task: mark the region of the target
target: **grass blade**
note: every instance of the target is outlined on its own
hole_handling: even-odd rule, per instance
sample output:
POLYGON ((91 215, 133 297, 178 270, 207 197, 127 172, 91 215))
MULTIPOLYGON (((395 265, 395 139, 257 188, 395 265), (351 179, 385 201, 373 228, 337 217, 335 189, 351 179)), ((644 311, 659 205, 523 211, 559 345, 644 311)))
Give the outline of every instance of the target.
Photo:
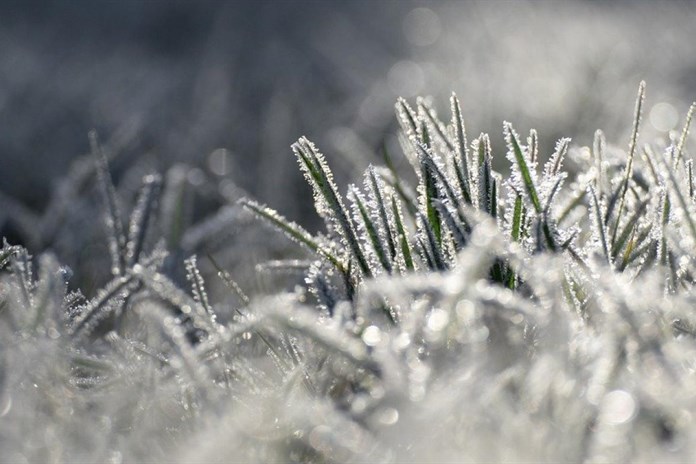
POLYGON ((342 199, 333 180, 333 175, 323 156, 310 141, 303 137, 292 146, 307 180, 313 188, 315 195, 315 205, 319 214, 326 219, 336 228, 345 241, 346 246, 356 260, 361 271, 367 278, 372 276, 366 259, 361 248, 349 214, 343 203, 342 199))
POLYGON ((528 160, 520 144, 518 136, 509 122, 504 122, 504 132, 506 141, 509 150, 508 157, 516 168, 515 172, 519 175, 523 188, 527 193, 530 201, 537 213, 541 213, 542 209, 541 205, 530 167, 530 160, 528 160))
POLYGON ((615 260, 628 239, 631 236, 635 233, 635 228, 638 221, 643 215, 649 203, 649 200, 645 200, 638 205, 616 241, 612 246, 611 254, 613 259, 615 260))
POLYGON ((405 267, 407 271, 412 271, 416 269, 413 261, 411 247, 403 222, 403 217, 399 203, 396 197, 392 194, 391 199, 391 206, 395 221, 395 225, 398 239, 405 267))
POLYGON ((196 301, 202 305, 206 312, 213 316, 214 312, 209 302, 204 280, 197 266, 197 257, 193 255, 184 261, 184 262, 187 273, 187 279, 191 285, 193 294, 196 301))
POLYGON ((452 123, 456 148, 455 152, 454 161, 456 176, 458 180, 463 197, 468 204, 472 204, 472 196, 471 187, 473 180, 470 173, 469 166, 470 160, 466 129, 462 116, 460 103, 455 93, 453 93, 450 99, 450 103, 452 116, 452 123))
POLYGON ((373 201, 375 202, 378 213, 378 217, 381 222, 380 227, 386 238, 389 255, 393 260, 396 255, 396 243, 395 238, 392 233, 391 222, 389 218, 389 213, 385 202, 385 198, 384 188, 381 177, 377 173, 373 166, 369 166, 366 174, 366 178, 365 182, 373 201))
POLYGON ((364 227, 368 240, 372 247, 383 269, 391 274, 392 268, 390 261, 387 257, 385 250, 385 245, 382 244, 379 232, 368 211, 364 199, 359 191, 354 185, 349 188, 349 199, 353 202, 357 209, 355 217, 356 222, 364 227))
POLYGON ((89 139, 91 150, 97 164, 97 174, 103 198, 106 205, 107 215, 105 220, 108 234, 107 234, 112 265, 111 271, 114 276, 124 275, 126 267, 126 237, 116 195, 115 189, 108 165, 108 160, 99 142, 97 134, 94 130, 89 133, 89 139))
POLYGON ((681 188, 675 176, 674 170, 667 165, 667 161, 662 157, 658 157, 662 166, 662 170, 666 175, 670 183, 671 188, 675 195, 682 211, 682 215, 686 221, 693 240, 696 241, 696 225, 692 216, 691 211, 684 195, 681 190, 681 188))
POLYGON ((637 142, 645 97, 645 82, 641 81, 638 92, 635 107, 633 126, 629 146, 628 158, 621 185, 619 196, 619 206, 615 224, 614 224, 611 241, 612 247, 615 244, 619 227, 620 221, 622 217, 626 194, 628 189, 629 183, 633 173, 633 163, 637 142))
POLYGON ((683 128, 681 134, 677 147, 675 155, 673 162, 673 166, 675 169, 677 165, 682 156, 688 135, 694 112, 696 109, 696 102, 691 104, 691 105, 688 111, 685 123, 683 128))
POLYGON ((441 242, 439 242, 427 219, 422 215, 419 214, 418 219, 421 238, 419 238, 421 245, 429 258, 432 260, 431 268, 438 270, 446 270, 447 268, 441 246, 441 242))
POLYGON ((494 217, 494 208, 492 192, 493 188, 492 166, 490 148, 490 142, 487 134, 482 134, 478 140, 478 157, 479 161, 478 188, 478 209, 485 212, 494 217))
POLYGON ((143 184, 141 189, 135 206, 130 216, 129 227, 126 245, 126 266, 131 267, 139 261, 143 248, 148 229, 148 225, 154 213, 162 182, 161 176, 157 175, 147 175, 143 180, 143 184))
POLYGON ((282 232, 292 240, 306 247, 311 251, 326 259, 338 269, 342 273, 346 274, 346 268, 343 262, 336 256, 323 247, 312 235, 299 225, 293 222, 288 220, 274 210, 265 206, 248 199, 242 199, 238 202, 244 207, 259 217, 265 220, 282 232))
POLYGON ((425 149, 419 144, 417 144, 420 165, 418 190, 419 196, 419 214, 423 216, 428 222, 429 226, 439 244, 442 240, 441 221, 437 210, 434 206, 434 200, 438 198, 437 182, 433 172, 426 160, 429 155, 429 138, 427 135, 427 128, 423 127, 425 149))
POLYGON ((556 144, 554 152, 545 166, 543 176, 546 178, 560 174, 563 162, 568 151, 571 139, 569 138, 561 138, 556 144))
POLYGON ((590 185, 588 187, 591 203, 591 208, 594 214, 595 224, 596 230, 599 236, 603 252, 609 264, 612 265, 611 255, 607 239, 605 225, 602 217, 600 205, 593 187, 590 185))
POLYGON ((17 245, 9 245, 5 239, 3 239, 3 247, 0 251, 0 269, 4 268, 12 259, 16 255, 22 251, 22 247, 17 245))
POLYGON ((514 242, 520 241, 522 225, 523 209, 524 209, 522 197, 518 194, 515 199, 511 232, 511 237, 514 242))

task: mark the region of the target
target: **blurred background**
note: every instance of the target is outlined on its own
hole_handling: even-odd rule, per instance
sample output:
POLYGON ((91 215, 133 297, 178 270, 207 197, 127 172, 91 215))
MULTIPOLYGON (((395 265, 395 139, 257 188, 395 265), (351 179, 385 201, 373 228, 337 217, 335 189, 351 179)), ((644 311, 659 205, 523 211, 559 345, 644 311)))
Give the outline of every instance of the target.
MULTIPOLYGON (((180 162, 196 169, 187 172, 191 183, 217 188, 248 193, 312 229, 318 224, 289 144, 306 134, 326 155, 341 185, 356 178, 370 162, 380 162, 379 150, 383 145, 398 153, 393 106, 397 97, 432 96, 442 115, 448 115, 447 98, 455 90, 461 99, 470 136, 490 131, 499 160, 503 159, 502 120, 511 120, 521 132, 536 127, 547 152, 560 136, 572 136, 575 143, 588 145, 596 128, 604 129, 609 140, 626 146, 636 90, 641 78, 648 82, 648 101, 642 137, 662 137, 678 126, 690 102, 696 98, 696 55, 692 41, 696 27, 696 6, 689 2, 526 1, 444 1, 432 2, 361 0, 353 1, 170 1, 1 0, 0 11, 0 235, 25 242, 17 217, 52 216, 51 203, 66 176, 76 176, 73 162, 89 151, 87 132, 94 127, 115 155, 112 165, 117 184, 127 184, 130 166, 163 172, 180 162)), ((67 256, 60 243, 74 243, 74 236, 59 240, 60 227, 54 226, 33 242, 34 248, 50 247, 67 256)))

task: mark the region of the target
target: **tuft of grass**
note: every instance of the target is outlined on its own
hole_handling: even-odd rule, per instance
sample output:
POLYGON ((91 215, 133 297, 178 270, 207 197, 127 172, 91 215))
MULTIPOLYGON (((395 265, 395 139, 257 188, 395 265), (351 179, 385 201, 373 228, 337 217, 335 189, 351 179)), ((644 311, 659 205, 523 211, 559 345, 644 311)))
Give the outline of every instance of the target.
POLYGON ((324 155, 304 137, 292 146, 326 229, 314 234, 247 196, 193 226, 187 218, 186 185, 180 172, 144 176, 127 220, 103 150, 94 134, 90 138, 103 204, 110 279, 89 298, 69 289, 70 274, 50 252, 33 258, 25 247, 3 243, 0 261, 0 461, 43 461, 227 461, 230 455, 244 462, 562 461, 693 461, 696 403, 693 399, 696 322, 693 312, 696 265, 696 217, 692 162, 687 143, 693 105, 680 136, 667 147, 645 143, 639 157, 639 126, 646 95, 641 82, 627 152, 607 145, 604 134, 597 130, 591 151, 559 139, 552 153, 542 153, 536 130, 523 140, 508 121, 502 125, 510 174, 492 169, 496 149, 485 132, 469 143, 459 99, 452 94, 449 119, 442 120, 428 100, 418 99, 413 107, 402 98, 396 104, 404 153, 414 170, 416 186, 398 175, 388 155, 386 167, 368 166, 362 180, 342 195, 324 155), (279 231, 302 249, 261 266, 260 276, 283 272, 304 277, 259 297, 235 280, 235 247, 203 247, 232 226, 249 225, 242 209, 279 231), (197 256, 207 255, 224 288, 220 288, 197 256), (184 274, 174 271, 182 257, 184 274))

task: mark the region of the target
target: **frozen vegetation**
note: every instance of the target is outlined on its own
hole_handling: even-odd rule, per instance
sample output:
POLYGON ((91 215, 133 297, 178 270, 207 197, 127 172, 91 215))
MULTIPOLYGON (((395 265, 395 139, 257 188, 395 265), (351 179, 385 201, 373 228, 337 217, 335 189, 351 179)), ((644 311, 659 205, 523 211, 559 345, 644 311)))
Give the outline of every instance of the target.
POLYGON ((108 279, 81 273, 82 293, 71 279, 72 272, 48 252, 32 257, 25 248, 6 242, 0 253, 0 462, 14 462, 696 462, 696 292, 696 197, 688 131, 694 106, 666 142, 639 138, 646 86, 640 84, 629 138, 610 145, 599 130, 589 148, 561 138, 551 153, 543 152, 536 130, 522 136, 508 121, 502 127, 505 146, 496 146, 486 134, 467 134, 459 101, 453 94, 447 117, 440 117, 428 99, 396 102, 402 153, 383 153, 384 166, 372 166, 344 192, 335 184, 328 157, 304 137, 291 146, 324 227, 315 234, 246 195, 234 185, 210 189, 202 173, 179 164, 159 176, 137 165, 115 186, 108 166, 115 150, 91 134, 91 155, 75 163, 44 217, 24 217, 19 210, 5 209, 27 234, 50 235, 71 208, 85 207, 86 222, 104 217, 102 251, 110 257, 108 279), (510 174, 494 171, 492 158, 506 152, 510 174), (86 206, 90 192, 100 192, 99 214, 86 206), (396 171, 402 154, 414 170, 409 176, 396 171))

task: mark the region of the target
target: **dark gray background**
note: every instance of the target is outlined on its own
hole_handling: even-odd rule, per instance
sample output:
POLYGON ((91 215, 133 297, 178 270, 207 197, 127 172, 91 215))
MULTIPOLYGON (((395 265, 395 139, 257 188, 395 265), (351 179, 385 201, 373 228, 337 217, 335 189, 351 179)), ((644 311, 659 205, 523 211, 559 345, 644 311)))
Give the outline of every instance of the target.
MULTIPOLYGON (((630 121, 635 90, 641 78, 648 81, 649 108, 662 101, 681 115, 694 97, 694 5, 676 2, 540 2, 282 1, 226 2, 200 1, 104 1, 48 0, 0 2, 0 191, 41 212, 57 179, 67 172, 70 160, 88 150, 87 132, 95 127, 105 141, 124 133, 129 141, 121 155, 127 165, 144 156, 155 158, 162 169, 181 161, 209 169, 210 154, 219 147, 230 150, 223 173, 236 183, 292 218, 314 225, 311 203, 297 200, 307 193, 288 146, 301 135, 308 135, 325 152, 342 183, 355 178, 385 142, 394 147, 393 104, 397 96, 432 95, 444 113, 450 91, 458 91, 471 132, 492 131, 498 154, 502 152, 499 134, 503 119, 511 120, 523 131, 536 126, 544 147, 551 147, 558 136, 571 135, 577 143, 588 144, 596 127, 604 127, 609 139, 623 144, 630 121)), ((647 123, 644 134, 665 135, 647 123)))

